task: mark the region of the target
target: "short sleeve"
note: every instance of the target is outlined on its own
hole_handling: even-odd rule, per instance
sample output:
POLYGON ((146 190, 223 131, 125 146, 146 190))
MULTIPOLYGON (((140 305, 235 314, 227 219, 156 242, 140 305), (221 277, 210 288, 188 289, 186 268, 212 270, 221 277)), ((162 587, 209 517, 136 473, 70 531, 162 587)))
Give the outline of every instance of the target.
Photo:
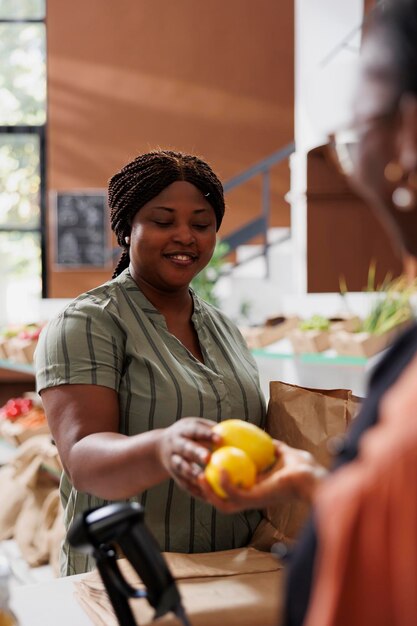
POLYGON ((123 370, 126 339, 126 334, 121 323, 108 311, 93 303, 79 302, 75 305, 71 305, 55 318, 48 323, 41 333, 35 354, 36 386, 38 392, 46 388, 67 384, 89 384, 105 386, 118 391, 123 370))

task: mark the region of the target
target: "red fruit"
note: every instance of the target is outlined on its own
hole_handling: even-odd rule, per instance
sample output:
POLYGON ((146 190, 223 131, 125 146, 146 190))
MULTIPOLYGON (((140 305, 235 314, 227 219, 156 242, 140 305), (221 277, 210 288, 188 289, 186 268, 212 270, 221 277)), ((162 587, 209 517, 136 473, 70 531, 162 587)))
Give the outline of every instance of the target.
POLYGON ((2 409, 3 414, 11 421, 12 421, 23 415, 25 415, 32 409, 33 405, 33 401, 29 398, 10 398, 7 402, 2 409))

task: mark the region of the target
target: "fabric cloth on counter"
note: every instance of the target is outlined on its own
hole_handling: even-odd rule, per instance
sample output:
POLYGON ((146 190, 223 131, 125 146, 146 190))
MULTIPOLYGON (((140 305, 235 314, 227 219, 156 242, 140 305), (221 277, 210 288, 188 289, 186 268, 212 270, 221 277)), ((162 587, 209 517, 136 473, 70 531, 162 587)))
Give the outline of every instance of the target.
MULTIPOLYGON (((271 554, 258 551, 252 548, 246 548, 213 553, 191 554, 164 553, 164 556, 177 583, 188 616, 193 626, 259 626, 279 626, 279 618, 281 602, 280 592, 283 574, 279 563, 271 554)), ((76 597, 96 626, 117 626, 118 623, 98 572, 87 573, 81 581, 74 582, 76 597)), ((136 620, 142 626, 152 623, 154 611, 145 599, 133 600, 130 604, 136 620)), ((142 586, 139 577, 126 560, 119 560, 118 564, 129 583, 135 587, 142 586)), ((178 626, 179 622, 172 613, 157 620, 161 626, 178 626)))
MULTIPOLYGON (((265 417, 265 402, 260 390, 257 367, 237 327, 218 310, 201 299, 191 291, 194 307, 192 318, 205 363, 196 359, 168 329, 163 315, 148 301, 126 270, 116 278, 78 297, 56 318, 50 322, 41 335, 35 357, 38 390, 65 384, 89 384, 106 386, 118 392, 120 411, 120 433, 134 435, 169 426, 182 417, 199 416, 218 422, 230 418, 240 418, 263 426, 265 417)), ((163 550, 189 553, 223 550, 247 545, 262 516, 257 510, 233 515, 223 515, 207 504, 191 497, 171 480, 158 485, 135 497, 145 508, 146 522, 163 550)), ((64 473, 61 484, 62 499, 65 511, 65 523, 68 528, 79 512, 109 503, 100 498, 76 491, 64 473)), ((85 572, 95 567, 92 559, 77 552, 65 543, 62 575, 85 572)))

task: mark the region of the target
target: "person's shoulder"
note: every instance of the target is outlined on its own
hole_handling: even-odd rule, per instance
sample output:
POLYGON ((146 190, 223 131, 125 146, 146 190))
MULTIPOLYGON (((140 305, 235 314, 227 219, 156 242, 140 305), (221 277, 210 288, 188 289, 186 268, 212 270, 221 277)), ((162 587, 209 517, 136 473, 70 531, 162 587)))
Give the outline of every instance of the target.
POLYGON ((74 311, 96 311, 100 310, 105 311, 112 312, 118 309, 118 304, 120 301, 123 287, 126 283, 125 277, 121 275, 83 293, 78 296, 68 304, 66 308, 61 311, 61 315, 67 315, 74 311))
POLYGON ((88 324, 96 325, 113 330, 116 326, 124 335, 126 334, 120 310, 121 286, 124 283, 117 277, 79 295, 69 303, 53 318, 46 325, 43 335, 50 335, 55 331, 60 333, 64 324, 67 331, 73 330, 76 333, 77 328, 82 329, 88 324))

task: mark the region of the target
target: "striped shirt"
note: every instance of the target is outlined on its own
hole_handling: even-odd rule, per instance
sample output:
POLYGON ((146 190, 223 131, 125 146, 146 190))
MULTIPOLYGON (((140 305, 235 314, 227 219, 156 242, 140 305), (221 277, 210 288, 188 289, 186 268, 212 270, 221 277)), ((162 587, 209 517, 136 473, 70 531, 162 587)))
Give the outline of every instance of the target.
MULTIPOLYGON (((164 317, 145 297, 126 269, 120 276, 78 297, 45 328, 41 335, 35 357, 37 390, 64 384, 89 384, 106 386, 117 391, 119 399, 119 432, 126 435, 135 435, 154 429, 166 428, 183 416, 200 416, 217 422, 231 418, 241 418, 259 425, 264 425, 265 402, 260 389, 256 365, 237 327, 218 310, 201 299, 191 290, 194 306, 192 320, 198 336, 204 363, 196 359, 168 329, 164 317)), ((169 479, 131 499, 145 506, 145 520, 164 551, 185 552, 207 552, 241 547, 247 544, 261 518, 260 511, 251 511, 234 515, 222 515, 209 505, 192 497, 169 479)), ((60 487, 67 528, 79 512, 108 503, 103 499, 75 490, 64 472, 60 487)), ((62 575, 68 575, 88 571, 95 565, 91 560, 63 543, 62 575)))

